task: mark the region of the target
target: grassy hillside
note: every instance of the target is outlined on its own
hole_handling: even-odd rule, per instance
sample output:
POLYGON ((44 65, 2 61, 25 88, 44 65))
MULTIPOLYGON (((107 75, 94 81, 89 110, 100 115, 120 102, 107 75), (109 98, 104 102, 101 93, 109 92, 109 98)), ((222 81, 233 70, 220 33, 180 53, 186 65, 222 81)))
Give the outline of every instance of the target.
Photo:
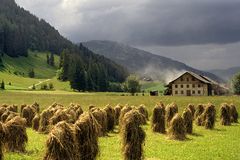
POLYGON ((140 82, 142 86, 141 85, 141 90, 144 90, 146 92, 153 91, 157 91, 155 90, 162 92, 165 90, 164 84, 161 82, 156 81, 154 82, 140 82))
MULTIPOLYGON (((150 115, 152 114, 152 110, 156 102, 162 101, 165 105, 175 101, 179 108, 180 114, 189 102, 194 104, 211 102, 216 105, 217 113, 218 114, 215 129, 211 130, 207 130, 194 124, 193 135, 188 135, 188 140, 184 141, 172 141, 167 139, 165 134, 156 134, 151 131, 150 122, 145 126, 143 126, 144 130, 146 133, 146 139, 144 147, 145 160, 157 160, 161 159, 166 160, 198 160, 202 159, 209 160, 215 159, 234 160, 240 159, 240 152, 238 151, 240 147, 239 138, 240 140, 240 129, 239 124, 234 124, 230 126, 221 126, 219 120, 219 105, 224 102, 230 103, 232 102, 236 104, 238 111, 240 111, 240 104, 239 97, 235 96, 229 97, 179 97, 167 96, 161 97, 139 96, 125 96, 113 95, 111 96, 107 93, 84 93, 50 92, 14 92, 4 91, 0 96, 0 103, 17 104, 19 105, 24 103, 31 104, 36 101, 40 103, 41 109, 45 108, 54 102, 57 102, 67 106, 72 102, 79 103, 85 111, 88 109, 88 105, 93 104, 99 107, 102 107, 109 103, 114 106, 119 103, 134 105, 145 104, 148 109, 150 115)), ((27 146, 27 152, 23 154, 13 153, 5 153, 5 160, 15 159, 30 160, 38 160, 43 159, 46 147, 45 144, 47 135, 40 134, 28 128, 27 132, 29 139, 27 146)), ((118 133, 114 132, 115 133, 110 133, 108 137, 99 138, 100 154, 97 160, 110 160, 108 159, 118 160, 123 159, 121 152, 121 139, 118 133)))
POLYGON ((55 66, 53 67, 47 64, 47 59, 46 57, 47 53, 33 52, 30 51, 28 55, 28 57, 23 57, 13 58, 6 55, 5 54, 3 58, 4 72, 6 72, 12 74, 21 76, 28 77, 28 73, 30 69, 34 69, 35 73, 35 78, 44 79, 51 78, 55 76, 56 74, 57 67, 59 64, 59 56, 54 55, 56 56, 54 57, 55 61, 55 66))
POLYGON ((69 82, 62 82, 57 80, 56 77, 57 66, 59 65, 59 56, 55 55, 54 57, 55 61, 55 65, 54 67, 47 64, 47 59, 46 57, 47 53, 35 52, 31 52, 30 50, 28 57, 23 57, 13 58, 6 55, 4 55, 3 60, 4 68, 0 68, 0 81, 4 79, 6 91, 7 90, 29 90, 34 83, 36 85, 36 89, 40 89, 41 84, 47 83, 46 84, 52 83, 54 85, 54 89, 56 90, 60 90, 71 91, 69 84, 69 82), (30 78, 28 77, 28 73, 30 69, 34 69, 35 74, 35 78, 30 78))

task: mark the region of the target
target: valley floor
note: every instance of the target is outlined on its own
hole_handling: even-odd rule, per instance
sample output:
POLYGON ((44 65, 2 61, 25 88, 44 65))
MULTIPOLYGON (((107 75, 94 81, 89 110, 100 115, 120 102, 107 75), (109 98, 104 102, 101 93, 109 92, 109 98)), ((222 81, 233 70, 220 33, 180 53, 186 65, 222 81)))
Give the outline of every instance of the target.
MULTIPOLYGON (((203 159, 210 160, 214 159, 221 160, 236 160, 240 159, 240 154, 239 150, 240 146, 240 128, 239 124, 234 124, 230 126, 219 126, 219 116, 218 114, 216 125, 214 130, 207 130, 202 127, 194 126, 194 135, 188 135, 188 140, 179 142, 180 141, 175 141, 167 140, 165 135, 160 134, 156 134, 151 131, 150 122, 145 126, 143 126, 147 136, 144 147, 145 158, 151 160, 167 159, 168 160, 192 160, 203 159)), ((120 96, 120 94, 114 93, 79 93, 60 91, 46 92, 48 91, 0 91, 0 104, 4 103, 11 104, 31 104, 36 101, 40 104, 41 109, 43 109, 54 102, 57 102, 67 106, 72 102, 80 104, 84 110, 87 110, 89 105, 93 104, 99 107, 103 107, 108 104, 114 106, 119 103, 123 104, 136 105, 145 104, 151 116, 152 110, 155 104, 161 101, 166 104, 174 102, 178 105, 180 112, 190 103, 196 104, 201 103, 206 103, 210 102, 216 105, 217 112, 219 113, 219 107, 222 102, 233 103, 237 106, 238 111, 240 111, 240 100, 238 96, 220 97, 183 97, 161 96, 157 97, 143 96, 120 96)), ((29 140, 27 147, 27 153, 23 154, 11 153, 5 153, 5 159, 8 160, 12 159, 33 160, 43 159, 45 149, 45 143, 47 136, 36 132, 31 129, 27 129, 29 140)), ((108 137, 99 138, 100 154, 98 158, 100 160, 116 160, 123 159, 121 155, 121 140, 119 134, 115 133, 111 133, 108 137)))

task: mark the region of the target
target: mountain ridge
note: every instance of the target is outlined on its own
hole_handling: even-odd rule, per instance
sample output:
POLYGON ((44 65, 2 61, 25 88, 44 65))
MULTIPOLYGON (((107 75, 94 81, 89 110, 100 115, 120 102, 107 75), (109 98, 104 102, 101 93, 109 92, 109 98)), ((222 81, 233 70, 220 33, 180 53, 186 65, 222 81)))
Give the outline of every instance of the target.
POLYGON ((210 78, 219 82, 223 82, 223 80, 215 75, 211 73, 199 70, 189 66, 181 62, 172 59, 167 57, 157 55, 128 45, 121 43, 112 41, 100 40, 91 40, 93 41, 83 42, 81 43, 94 52, 98 54, 103 55, 121 65, 127 68, 130 72, 138 74, 142 76, 149 76, 154 79, 163 80, 167 83, 169 81, 178 75, 185 71, 190 71, 210 77, 210 78))

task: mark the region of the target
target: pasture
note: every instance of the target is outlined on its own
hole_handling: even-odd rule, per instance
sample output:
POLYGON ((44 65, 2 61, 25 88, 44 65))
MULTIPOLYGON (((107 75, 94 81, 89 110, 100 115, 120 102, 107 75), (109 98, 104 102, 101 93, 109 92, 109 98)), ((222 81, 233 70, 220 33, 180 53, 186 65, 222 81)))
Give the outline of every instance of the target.
MULTIPOLYGON (((224 97, 175 97, 161 96, 157 97, 143 96, 120 96, 120 94, 114 93, 79 93, 60 91, 46 92, 48 91, 23 91, 19 92, 13 91, 0 91, 0 104, 6 103, 7 104, 15 104, 19 105, 24 104, 31 104, 35 102, 39 103, 42 110, 55 102, 59 103, 67 107, 71 102, 80 104, 85 111, 87 110, 89 105, 92 104, 98 107, 103 107, 108 104, 115 106, 119 103, 123 105, 128 104, 137 106, 141 104, 145 104, 151 117, 153 107, 160 101, 164 103, 165 105, 174 102, 178 105, 180 114, 189 103, 196 104, 202 103, 204 104, 209 102, 214 104, 216 106, 217 114, 217 120, 215 129, 211 130, 204 129, 206 128, 193 125, 193 135, 187 135, 188 140, 180 141, 168 140, 165 135, 152 132, 150 122, 146 125, 142 126, 146 134, 146 138, 144 146, 144 151, 145 159, 154 160, 162 159, 173 160, 186 160, 209 159, 207 160, 216 159, 236 160, 240 158, 240 152, 238 151, 240 147, 240 128, 239 124, 233 124, 230 126, 221 126, 219 120, 219 110, 220 104, 224 102, 229 103, 235 103, 239 112, 240 100, 238 96, 224 97)), ((45 143, 48 135, 39 134, 28 127, 27 132, 29 140, 27 146, 27 152, 23 154, 13 153, 5 153, 5 159, 8 160, 12 159, 35 160, 42 159, 45 153, 46 146, 45 143)), ((111 133, 106 137, 99 138, 100 153, 98 157, 99 160, 116 160, 123 159, 121 153, 121 140, 118 131, 118 127, 116 127, 115 132, 111 133)))

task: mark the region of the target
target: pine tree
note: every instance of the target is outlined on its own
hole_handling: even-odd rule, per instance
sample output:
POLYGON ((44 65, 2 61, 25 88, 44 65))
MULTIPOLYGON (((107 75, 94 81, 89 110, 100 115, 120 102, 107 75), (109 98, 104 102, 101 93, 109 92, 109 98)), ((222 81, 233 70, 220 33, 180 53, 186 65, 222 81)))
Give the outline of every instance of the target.
POLYGON ((35 74, 34 69, 30 69, 28 75, 30 78, 34 78, 35 76, 35 74))
POLYGON ((50 55, 49 61, 49 65, 54 66, 55 65, 54 58, 54 54, 52 52, 50 55))
POLYGON ((5 84, 3 80, 2 81, 0 87, 0 89, 5 90, 5 84))
POLYGON ((49 64, 49 55, 48 52, 46 58, 47 56, 47 64, 49 64))

